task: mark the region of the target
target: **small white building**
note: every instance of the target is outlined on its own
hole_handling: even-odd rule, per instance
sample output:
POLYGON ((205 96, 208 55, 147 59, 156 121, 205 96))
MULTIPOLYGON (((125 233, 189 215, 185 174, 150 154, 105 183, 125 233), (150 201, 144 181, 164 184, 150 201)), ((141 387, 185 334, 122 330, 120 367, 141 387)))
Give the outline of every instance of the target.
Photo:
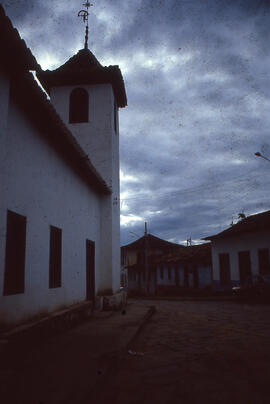
POLYGON ((247 277, 251 275, 262 274, 270 274, 269 250, 270 248, 270 211, 261 213, 246 217, 222 232, 204 239, 212 241, 213 282, 213 287, 217 290, 231 290, 232 286, 236 286, 244 283, 247 277))
POLYGON ((1 49, 0 72, 0 292, 0 326, 7 327, 40 315, 88 300, 94 301, 97 295, 112 295, 118 293, 120 286, 120 220, 119 197, 119 143, 118 108, 127 105, 124 83, 119 66, 103 67, 88 49, 81 50, 61 67, 53 71, 43 71, 13 26, 0 5, 0 39, 1 49), (30 71, 36 71, 38 78, 50 96, 49 101, 30 71))

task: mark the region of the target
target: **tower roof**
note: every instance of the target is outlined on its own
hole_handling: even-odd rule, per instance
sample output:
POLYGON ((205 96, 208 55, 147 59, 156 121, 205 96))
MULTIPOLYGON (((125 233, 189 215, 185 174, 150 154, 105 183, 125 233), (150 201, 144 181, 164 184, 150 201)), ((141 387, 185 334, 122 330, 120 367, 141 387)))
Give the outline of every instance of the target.
POLYGON ((58 68, 52 71, 48 70, 44 71, 39 71, 37 75, 41 83, 49 94, 51 87, 70 85, 103 84, 112 84, 113 89, 116 100, 119 107, 125 107, 127 104, 127 100, 123 78, 119 66, 113 66, 103 67, 89 49, 81 49, 77 54, 72 57, 64 64, 58 68))

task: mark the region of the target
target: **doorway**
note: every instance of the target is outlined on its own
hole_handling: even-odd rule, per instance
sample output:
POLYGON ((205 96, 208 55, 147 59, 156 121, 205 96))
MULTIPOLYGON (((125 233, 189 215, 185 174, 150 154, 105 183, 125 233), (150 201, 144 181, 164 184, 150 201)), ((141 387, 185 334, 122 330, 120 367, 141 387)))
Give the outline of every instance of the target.
POLYGON ((86 240, 86 300, 93 301, 94 301, 95 297, 95 245, 94 241, 86 240))
POLYGON ((238 254, 239 270, 240 284, 244 284, 247 278, 247 277, 251 275, 251 269, 250 252, 248 251, 239 251, 238 254))

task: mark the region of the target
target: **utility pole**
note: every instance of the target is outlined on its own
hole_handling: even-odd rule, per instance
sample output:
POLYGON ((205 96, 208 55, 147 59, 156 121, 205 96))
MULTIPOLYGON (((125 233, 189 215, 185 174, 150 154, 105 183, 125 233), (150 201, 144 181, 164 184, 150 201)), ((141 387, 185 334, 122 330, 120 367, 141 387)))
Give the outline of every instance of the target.
POLYGON ((144 235, 145 237, 144 250, 145 248, 144 255, 145 256, 144 263, 145 264, 144 267, 146 283, 146 291, 149 292, 150 275, 149 271, 148 254, 148 250, 149 246, 148 241, 147 224, 147 222, 145 222, 145 231, 144 235))

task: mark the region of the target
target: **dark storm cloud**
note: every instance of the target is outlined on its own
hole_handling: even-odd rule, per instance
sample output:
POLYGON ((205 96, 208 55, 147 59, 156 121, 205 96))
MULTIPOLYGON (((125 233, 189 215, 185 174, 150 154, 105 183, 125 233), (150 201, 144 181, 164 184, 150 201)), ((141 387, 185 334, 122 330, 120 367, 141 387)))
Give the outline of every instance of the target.
MULTIPOLYGON (((144 229, 143 222, 148 221, 150 231, 158 236, 179 242, 190 236, 195 240, 221 230, 243 209, 247 214, 269 208, 270 164, 253 156, 255 151, 260 151, 270 157, 270 102, 269 98, 270 34, 270 1, 252 0, 136 0, 129 2, 122 0, 101 0, 94 3, 89 19, 90 27, 90 47, 102 64, 118 64, 123 72, 128 98, 128 108, 120 113, 121 188, 122 194, 122 242, 126 243, 135 240, 130 232, 142 235, 144 229)), ((83 45, 84 27, 76 14, 84 1, 37 1, 10 0, 2 2, 8 14, 21 32, 40 63, 46 68, 54 68, 74 54, 83 45)))

